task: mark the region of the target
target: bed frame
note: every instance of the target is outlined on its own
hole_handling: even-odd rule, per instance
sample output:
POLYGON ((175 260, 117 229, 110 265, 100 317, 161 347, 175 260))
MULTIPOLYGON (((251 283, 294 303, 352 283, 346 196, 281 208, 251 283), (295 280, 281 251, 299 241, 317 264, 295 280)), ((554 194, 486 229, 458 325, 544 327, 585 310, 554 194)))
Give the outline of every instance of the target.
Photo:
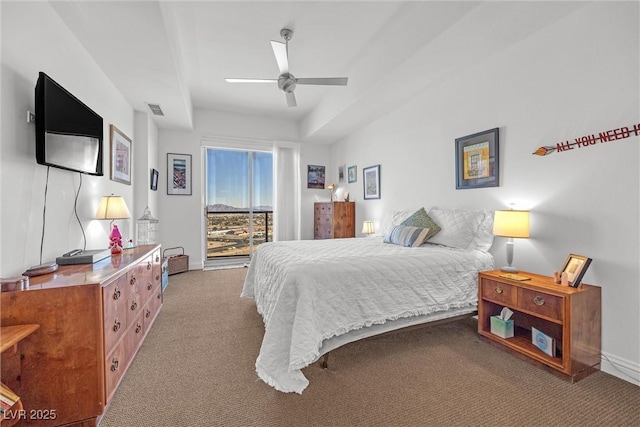
MULTIPOLYGON (((350 342, 375 339, 401 332, 405 332, 448 323, 472 317, 477 316, 478 312, 479 311, 475 310, 471 312, 454 316, 421 323, 397 328, 356 340, 350 342)), ((328 362, 330 353, 341 347, 350 343, 349 342, 328 351, 321 356, 319 363, 322 369, 328 369, 328 362)))

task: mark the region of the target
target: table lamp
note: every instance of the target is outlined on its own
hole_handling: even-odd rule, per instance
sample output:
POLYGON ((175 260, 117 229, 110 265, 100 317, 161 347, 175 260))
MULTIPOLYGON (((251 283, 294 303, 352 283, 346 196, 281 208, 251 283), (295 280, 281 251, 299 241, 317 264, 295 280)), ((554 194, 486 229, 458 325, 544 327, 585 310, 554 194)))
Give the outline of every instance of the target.
POLYGON ((365 220, 367 221, 363 221, 363 225, 362 232, 364 234, 370 235, 374 233, 375 232, 374 228, 373 221, 365 220))
POLYGON ((514 245, 513 238, 530 238, 530 229, 529 212, 518 210, 502 210, 500 211, 495 211, 493 230, 493 235, 509 238, 506 244, 507 258, 507 265, 501 268, 502 271, 513 273, 517 273, 518 269, 512 266, 513 259, 514 245))
POLYGON ((131 216, 123 196, 117 196, 113 195, 107 196, 103 196, 101 200, 95 216, 96 219, 107 220, 111 220, 110 225, 110 247, 112 254, 120 253, 122 250, 122 244, 121 235, 117 227, 113 222, 117 219, 126 219, 131 218, 131 216))

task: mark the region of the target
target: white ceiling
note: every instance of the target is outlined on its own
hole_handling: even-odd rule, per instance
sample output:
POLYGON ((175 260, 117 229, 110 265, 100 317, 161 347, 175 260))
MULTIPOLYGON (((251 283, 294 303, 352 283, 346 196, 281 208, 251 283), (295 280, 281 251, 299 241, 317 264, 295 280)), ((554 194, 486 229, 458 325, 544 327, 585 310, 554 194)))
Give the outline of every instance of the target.
POLYGON ((79 1, 50 2, 53 8, 115 85, 136 110, 149 112, 145 103, 159 103, 166 116, 153 118, 160 129, 192 129, 194 108, 214 109, 276 117, 299 122, 302 140, 331 142, 450 77, 460 70, 476 65, 586 4, 570 2, 536 2, 402 1, 227 1, 79 1), (347 87, 317 86, 298 86, 295 91, 298 106, 290 108, 275 84, 234 84, 225 82, 224 77, 276 78, 279 74, 269 40, 280 40, 280 28, 291 28, 295 33, 289 45, 290 70, 297 77, 350 77, 347 87))

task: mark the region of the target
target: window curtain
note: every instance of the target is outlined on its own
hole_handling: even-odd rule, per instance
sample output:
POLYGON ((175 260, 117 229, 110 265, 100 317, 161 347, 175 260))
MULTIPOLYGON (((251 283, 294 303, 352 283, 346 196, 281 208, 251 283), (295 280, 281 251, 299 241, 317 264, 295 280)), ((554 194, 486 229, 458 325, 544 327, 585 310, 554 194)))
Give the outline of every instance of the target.
POLYGON ((300 152, 298 143, 284 142, 274 142, 273 150, 274 162, 274 241, 295 240, 299 240, 301 235, 300 200, 300 190, 301 186, 300 173, 300 152))

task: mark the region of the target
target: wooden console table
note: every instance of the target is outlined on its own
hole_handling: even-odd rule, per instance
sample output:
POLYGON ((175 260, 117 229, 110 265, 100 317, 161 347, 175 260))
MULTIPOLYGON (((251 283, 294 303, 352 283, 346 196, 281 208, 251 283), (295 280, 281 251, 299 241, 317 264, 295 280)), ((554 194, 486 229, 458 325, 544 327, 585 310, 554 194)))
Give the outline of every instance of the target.
MULTIPOLYGON (((33 333, 39 328, 39 324, 25 324, 12 326, 0 327, 0 364, 4 367, 3 372, 7 372, 8 378, 3 373, 2 378, 6 381, 12 383, 20 381, 21 376, 20 361, 18 356, 14 363, 11 363, 18 352, 18 343, 33 333)), ((22 399, 15 402, 0 418, 0 426, 5 427, 9 427, 14 425, 18 422, 23 410, 22 399)), ((15 391, 3 383, 0 383, 0 387, 3 391, 8 389, 11 394, 15 391)), ((12 387, 17 390, 16 386, 12 387)))
POLYGON ((518 275, 529 277, 529 280, 518 281, 503 277, 503 272, 496 270, 481 272, 479 276, 478 316, 478 331, 482 339, 524 360, 528 361, 572 382, 577 381, 599 370, 601 347, 601 287, 583 284, 578 288, 557 285, 551 277, 525 272, 518 273, 518 275), (504 306, 513 311, 514 331, 513 337, 503 338, 492 333, 490 318, 499 314, 504 306), (550 355, 545 353, 532 342, 532 328, 539 330, 554 340, 555 347, 550 355))
POLYGON ((16 425, 61 426, 96 426, 121 380, 129 367, 161 308, 163 297, 161 283, 161 249, 159 245, 137 246, 92 264, 70 265, 61 266, 56 272, 31 278, 28 289, 0 293, 0 321, 3 332, 2 341, 3 349, 5 344, 5 328, 14 335, 19 325, 40 324, 26 340, 20 343, 21 374, 18 393, 25 409, 16 425))

